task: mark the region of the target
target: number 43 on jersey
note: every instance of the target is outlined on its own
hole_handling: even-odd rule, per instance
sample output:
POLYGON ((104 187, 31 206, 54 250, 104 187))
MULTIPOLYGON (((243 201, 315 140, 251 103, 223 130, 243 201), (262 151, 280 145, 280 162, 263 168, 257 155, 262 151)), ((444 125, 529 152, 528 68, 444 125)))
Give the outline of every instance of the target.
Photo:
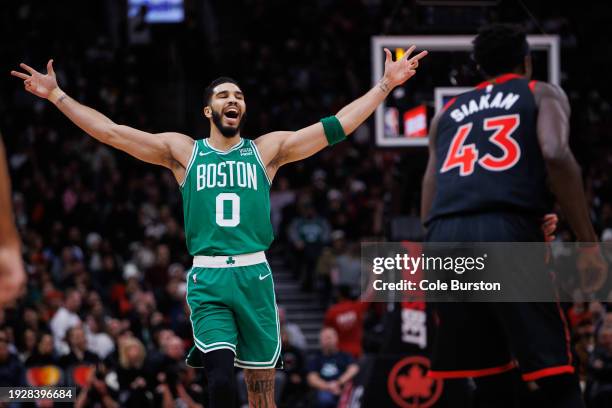
POLYGON ((483 127, 486 132, 492 130, 495 132, 489 137, 489 141, 494 144, 502 150, 501 156, 494 156, 489 153, 479 158, 479 153, 474 144, 465 144, 466 139, 471 131, 473 126, 472 122, 460 126, 452 139, 447 155, 441 168, 439 173, 444 173, 458 167, 460 176, 467 176, 473 173, 476 165, 476 163, 487 170, 496 172, 503 171, 511 168, 519 161, 521 154, 520 146, 512 136, 513 132, 517 129, 520 123, 520 116, 516 114, 493 117, 485 119, 483 123, 483 127))

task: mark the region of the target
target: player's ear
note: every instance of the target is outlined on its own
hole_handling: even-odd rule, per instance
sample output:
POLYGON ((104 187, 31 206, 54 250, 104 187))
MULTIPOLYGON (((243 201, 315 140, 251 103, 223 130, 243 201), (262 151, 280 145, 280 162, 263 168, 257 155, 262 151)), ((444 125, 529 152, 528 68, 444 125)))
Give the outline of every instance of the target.
POLYGON ((204 116, 207 118, 211 118, 212 116, 212 108, 211 110, 210 106, 205 106, 203 110, 204 116))

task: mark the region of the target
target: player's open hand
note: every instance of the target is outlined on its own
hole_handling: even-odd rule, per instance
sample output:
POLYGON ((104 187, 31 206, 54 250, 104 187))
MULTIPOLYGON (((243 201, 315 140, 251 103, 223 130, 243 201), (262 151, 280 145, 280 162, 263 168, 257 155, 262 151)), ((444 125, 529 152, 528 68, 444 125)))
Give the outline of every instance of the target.
POLYGON ((24 81, 25 90, 37 96, 45 99, 49 97, 54 89, 58 88, 56 77, 53 67, 53 60, 49 60, 47 67, 47 74, 43 74, 24 63, 20 63, 20 67, 28 73, 18 72, 20 71, 11 71, 11 75, 19 78, 24 81))
POLYGON ((601 253, 599 246, 596 246, 587 248, 579 249, 576 265, 580 276, 580 280, 583 291, 587 293, 592 293, 598 291, 606 282, 608 274, 608 266, 601 253))
POLYGON ((558 222, 558 217, 555 213, 550 213, 545 215, 542 219, 542 223, 541 227, 544 237, 545 242, 549 242, 554 241, 556 237, 555 234, 558 222))
POLYGON ((423 51, 409 59, 409 57, 416 48, 413 44, 398 61, 393 61, 392 55, 390 50, 385 47, 384 51, 386 55, 384 77, 388 82, 389 86, 392 88, 402 84, 416 74, 416 70, 419 65, 419 61, 429 53, 427 51, 423 51))

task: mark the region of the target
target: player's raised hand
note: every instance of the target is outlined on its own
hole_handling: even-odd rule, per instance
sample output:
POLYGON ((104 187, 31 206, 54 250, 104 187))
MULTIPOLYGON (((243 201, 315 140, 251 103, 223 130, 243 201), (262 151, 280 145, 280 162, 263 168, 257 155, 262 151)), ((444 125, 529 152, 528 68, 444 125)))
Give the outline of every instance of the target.
POLYGON ((416 74, 416 70, 419 65, 419 61, 429 53, 427 51, 423 51, 409 59, 409 57, 416 48, 413 44, 400 59, 394 62, 392 56, 390 49, 385 48, 384 51, 386 55, 385 64, 384 78, 388 81, 390 86, 393 87, 400 85, 416 74))
POLYGON ((53 67, 53 61, 51 58, 47 65, 47 73, 43 74, 22 62, 19 66, 28 74, 17 71, 11 71, 11 75, 21 79, 24 81, 25 90, 39 97, 47 99, 51 94, 53 90, 58 88, 56 77, 53 67))

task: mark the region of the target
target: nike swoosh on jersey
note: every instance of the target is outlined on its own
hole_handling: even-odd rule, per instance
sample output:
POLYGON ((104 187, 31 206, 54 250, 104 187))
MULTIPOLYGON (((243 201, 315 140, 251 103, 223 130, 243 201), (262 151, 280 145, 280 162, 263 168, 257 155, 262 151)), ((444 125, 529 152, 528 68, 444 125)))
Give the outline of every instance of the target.
POLYGON ((208 152, 199 152, 199 156, 205 156, 214 152, 210 151, 208 152))
POLYGON ((262 280, 271 275, 271 272, 263 276, 260 273, 259 277, 259 280, 262 280))

